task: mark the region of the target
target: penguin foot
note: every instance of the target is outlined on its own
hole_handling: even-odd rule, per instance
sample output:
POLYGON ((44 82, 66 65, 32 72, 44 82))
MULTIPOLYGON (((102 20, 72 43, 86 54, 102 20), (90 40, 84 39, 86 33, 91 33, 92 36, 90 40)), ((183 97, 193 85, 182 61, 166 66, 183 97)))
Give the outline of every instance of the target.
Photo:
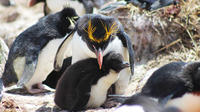
POLYGON ((42 83, 39 83, 34 85, 29 89, 27 89, 28 92, 32 94, 42 93, 47 91, 42 83))

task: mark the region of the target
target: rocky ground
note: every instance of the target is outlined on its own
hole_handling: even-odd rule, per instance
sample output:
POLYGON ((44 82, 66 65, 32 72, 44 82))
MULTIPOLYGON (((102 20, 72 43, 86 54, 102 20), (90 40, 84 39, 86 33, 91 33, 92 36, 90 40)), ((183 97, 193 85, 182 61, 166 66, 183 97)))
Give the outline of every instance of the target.
MULTIPOLYGON (((199 24, 200 24, 200 19, 198 18, 199 23, 197 23, 197 27, 193 28, 188 28, 184 27, 184 24, 176 24, 179 22, 177 21, 172 24, 169 19, 152 18, 152 17, 145 16, 150 13, 144 14, 139 14, 142 12, 133 12, 138 13, 133 16, 131 12, 126 11, 132 9, 133 6, 128 6, 128 8, 120 9, 115 12, 106 13, 114 15, 124 24, 126 30, 132 38, 134 44, 134 48, 136 52, 136 60, 135 73, 125 95, 131 95, 139 91, 153 71, 154 71, 161 66, 170 62, 177 61, 184 61, 186 62, 199 60, 199 48, 200 50, 199 39, 200 37, 198 33, 190 32, 191 30, 196 28, 196 31, 200 30, 199 24), (121 19, 124 17, 123 13, 118 13, 124 9, 127 14, 125 19, 121 19), (147 21, 149 23, 147 29, 145 29, 147 26, 144 25, 140 27, 140 24, 147 21), (127 19, 126 21, 130 22, 132 26, 130 24, 126 25, 123 20, 127 19), (142 59, 149 60, 141 63, 141 62, 142 59), (153 23, 152 19, 160 22, 153 23), (163 34, 166 41, 162 40, 163 34), (148 49, 152 47, 157 49, 148 49), (178 30, 170 30, 176 28, 178 30), (157 41, 157 45, 156 43, 151 43, 157 41), (138 16, 141 19, 137 19, 138 16), (167 26, 170 29, 166 29, 167 26), (146 21, 141 21, 145 19, 146 21), (150 35, 152 37, 147 37, 150 35)), ((1 76, 7 56, 9 48, 16 36, 18 35, 27 28, 36 22, 39 18, 43 16, 42 8, 43 4, 39 4, 31 8, 27 7, 27 3, 22 0, 17 0, 16 6, 6 7, 0 5, 0 40, 1 44, 0 65, 0 76, 1 76)), ((49 92, 36 95, 20 94, 15 94, 6 92, 0 104, 0 111, 7 112, 55 112, 60 111, 55 105, 53 101, 54 92, 49 92)), ((113 111, 116 107, 109 109, 102 109, 104 108, 86 110, 88 112, 109 112, 113 111)), ((196 11, 199 15, 200 12, 196 11)))

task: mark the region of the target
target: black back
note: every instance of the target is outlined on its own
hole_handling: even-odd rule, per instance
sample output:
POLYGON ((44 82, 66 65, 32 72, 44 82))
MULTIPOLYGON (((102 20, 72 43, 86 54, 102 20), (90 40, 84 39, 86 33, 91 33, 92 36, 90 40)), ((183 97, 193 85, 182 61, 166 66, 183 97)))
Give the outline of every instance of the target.
POLYGON ((184 78, 185 78, 181 72, 182 72, 184 65, 186 65, 186 63, 182 62, 173 62, 166 65, 165 65, 154 72, 142 89, 141 93, 144 95, 145 95, 157 98, 161 98, 161 99, 166 97, 170 95, 171 94, 173 94, 173 98, 182 96, 185 92, 190 90, 191 89, 190 85, 192 84, 187 84, 187 83, 184 78))

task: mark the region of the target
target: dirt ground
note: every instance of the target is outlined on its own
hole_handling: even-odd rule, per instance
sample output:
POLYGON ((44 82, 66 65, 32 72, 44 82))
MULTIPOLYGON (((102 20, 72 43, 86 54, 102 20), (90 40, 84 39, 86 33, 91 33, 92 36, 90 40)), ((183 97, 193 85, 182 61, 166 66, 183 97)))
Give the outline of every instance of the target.
MULTIPOLYGON (((197 43, 197 46, 195 48, 194 46, 189 48, 181 42, 177 42, 175 46, 171 47, 171 46, 153 56, 150 60, 145 63, 141 64, 141 63, 136 64, 135 68, 135 72, 131 82, 125 94, 126 95, 131 95, 135 93, 140 91, 140 90, 143 86, 152 73, 158 68, 167 63, 175 61, 183 61, 187 62, 200 60, 199 59, 199 51, 200 47, 197 43)), ((17 5, 16 6, 6 7, 0 5, 0 38, 4 40, 8 46, 9 48, 16 36, 18 35, 27 28, 37 22, 38 19, 43 16, 43 7, 42 9, 43 4, 42 3, 35 6, 31 8, 27 7, 27 3, 22 0, 17 0, 17 5)), ((4 93, 4 96, 0 105, 0 110, 1 112, 4 106, 4 112, 35 112, 33 111, 40 112, 54 112, 60 111, 59 109, 55 107, 55 105, 53 101, 54 92, 47 92, 49 93, 45 93, 37 95, 23 95, 8 93, 4 93), (5 107, 6 104, 6 109, 5 107)), ((113 111, 116 107, 109 109, 98 108, 100 109, 92 109, 86 111, 88 112, 109 112, 113 111)), ((2 63, 1 61, 1 66, 4 66, 5 62, 4 60, 2 63)), ((188 40, 191 42, 192 44, 192 40, 188 40)))

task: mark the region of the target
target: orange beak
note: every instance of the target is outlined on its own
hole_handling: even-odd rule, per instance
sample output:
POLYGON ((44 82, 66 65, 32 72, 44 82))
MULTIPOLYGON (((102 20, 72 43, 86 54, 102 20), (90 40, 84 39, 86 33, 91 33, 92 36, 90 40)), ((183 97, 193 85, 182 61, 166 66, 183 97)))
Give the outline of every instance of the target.
POLYGON ((103 61, 103 53, 101 49, 99 48, 98 50, 93 46, 95 50, 95 52, 99 66, 100 71, 101 70, 103 61))

